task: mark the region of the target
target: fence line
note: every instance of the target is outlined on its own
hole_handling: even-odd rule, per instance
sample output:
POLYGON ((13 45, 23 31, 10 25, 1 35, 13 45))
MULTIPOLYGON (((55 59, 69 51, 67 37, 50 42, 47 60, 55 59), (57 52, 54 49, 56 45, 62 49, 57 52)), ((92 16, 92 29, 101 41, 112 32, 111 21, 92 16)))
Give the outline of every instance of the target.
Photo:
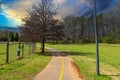
POLYGON ((9 43, 5 42, 0 42, 0 65, 2 65, 7 63, 12 62, 25 57, 25 56, 29 55, 35 51, 36 50, 35 46, 36 47, 35 43, 27 42, 20 42, 22 43, 12 42, 9 43))

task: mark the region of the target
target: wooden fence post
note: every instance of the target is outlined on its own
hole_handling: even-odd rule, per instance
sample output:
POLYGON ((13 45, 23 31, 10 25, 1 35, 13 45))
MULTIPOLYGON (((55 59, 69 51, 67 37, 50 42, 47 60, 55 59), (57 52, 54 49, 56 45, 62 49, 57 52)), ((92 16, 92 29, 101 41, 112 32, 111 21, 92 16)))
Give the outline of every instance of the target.
POLYGON ((9 63, 9 40, 7 43, 6 54, 6 63, 9 63))
POLYGON ((24 43, 22 43, 22 59, 24 56, 24 43))

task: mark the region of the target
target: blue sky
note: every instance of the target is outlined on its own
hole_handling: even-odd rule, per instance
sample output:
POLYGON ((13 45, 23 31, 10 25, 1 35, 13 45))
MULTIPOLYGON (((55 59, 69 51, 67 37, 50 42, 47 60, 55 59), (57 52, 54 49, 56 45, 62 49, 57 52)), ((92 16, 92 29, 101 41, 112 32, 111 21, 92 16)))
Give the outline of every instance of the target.
MULTIPOLYGON (((26 11, 29 10, 34 2, 39 1, 37 0, 3 0, 3 3, 1 7, 0 14, 0 27, 17 27, 22 25, 23 23, 22 19, 25 18, 25 17, 27 13, 26 11)), ((90 15, 93 11, 93 3, 92 1, 94 0, 54 0, 55 3, 59 5, 58 15, 57 13, 56 18, 59 18, 60 19, 65 17, 69 15, 82 15, 86 16, 90 15)), ((97 2, 97 12, 104 12, 104 10, 106 10, 115 3, 116 0, 96 0, 97 2)))

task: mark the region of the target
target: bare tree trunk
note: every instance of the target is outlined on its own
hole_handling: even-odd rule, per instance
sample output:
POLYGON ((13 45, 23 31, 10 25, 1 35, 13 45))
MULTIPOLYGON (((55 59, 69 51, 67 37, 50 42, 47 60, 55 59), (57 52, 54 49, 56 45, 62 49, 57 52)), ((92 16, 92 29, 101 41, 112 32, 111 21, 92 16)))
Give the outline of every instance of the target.
POLYGON ((42 53, 44 53, 45 49, 45 37, 43 35, 42 44, 42 53))

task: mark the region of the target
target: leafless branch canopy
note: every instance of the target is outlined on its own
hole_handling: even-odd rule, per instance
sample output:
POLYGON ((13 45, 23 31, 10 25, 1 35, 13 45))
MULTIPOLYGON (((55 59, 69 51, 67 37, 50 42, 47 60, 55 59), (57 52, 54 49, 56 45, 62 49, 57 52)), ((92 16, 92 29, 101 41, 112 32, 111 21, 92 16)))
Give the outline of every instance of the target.
POLYGON ((24 27, 21 29, 21 31, 22 35, 26 37, 28 40, 33 41, 40 41, 43 36, 46 36, 47 32, 46 31, 51 24, 52 23, 53 25, 53 17, 56 13, 57 7, 56 9, 54 2, 53 4, 53 0, 41 0, 37 3, 34 3, 31 10, 28 11, 29 15, 29 16, 24 19, 25 23, 24 27))

